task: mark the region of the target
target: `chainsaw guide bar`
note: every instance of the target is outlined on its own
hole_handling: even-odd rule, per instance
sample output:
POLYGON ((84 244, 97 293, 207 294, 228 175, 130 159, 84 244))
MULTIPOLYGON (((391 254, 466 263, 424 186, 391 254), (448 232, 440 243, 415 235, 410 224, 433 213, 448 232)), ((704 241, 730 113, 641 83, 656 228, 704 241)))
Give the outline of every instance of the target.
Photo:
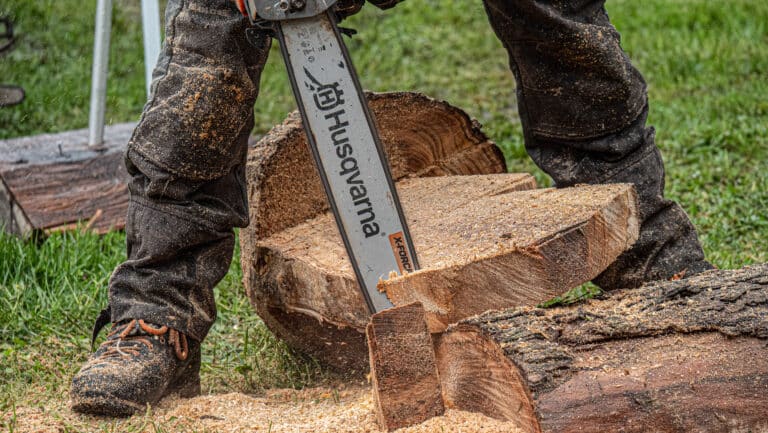
POLYGON ((369 309, 373 313, 390 308, 394 305, 377 287, 378 281, 417 270, 418 262, 396 190, 378 134, 348 52, 341 38, 335 14, 330 9, 334 0, 307 1, 246 0, 246 11, 252 22, 267 20, 273 25, 274 35, 278 39, 311 150, 345 247, 369 309), (301 8, 291 12, 298 4, 301 8))

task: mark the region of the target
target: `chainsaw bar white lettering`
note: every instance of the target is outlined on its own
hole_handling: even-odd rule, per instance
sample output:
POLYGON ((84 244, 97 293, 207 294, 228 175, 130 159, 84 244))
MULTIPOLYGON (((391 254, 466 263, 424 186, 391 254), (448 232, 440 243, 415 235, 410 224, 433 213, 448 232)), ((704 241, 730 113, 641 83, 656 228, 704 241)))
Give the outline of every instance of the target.
POLYGON ((390 308, 392 304, 387 297, 376 289, 379 279, 387 279, 392 272, 399 273, 416 270, 417 266, 412 246, 390 175, 377 135, 354 71, 334 23, 328 14, 321 14, 315 17, 280 22, 280 36, 282 49, 315 159, 320 166, 321 174, 341 233, 370 309, 375 312, 390 308))

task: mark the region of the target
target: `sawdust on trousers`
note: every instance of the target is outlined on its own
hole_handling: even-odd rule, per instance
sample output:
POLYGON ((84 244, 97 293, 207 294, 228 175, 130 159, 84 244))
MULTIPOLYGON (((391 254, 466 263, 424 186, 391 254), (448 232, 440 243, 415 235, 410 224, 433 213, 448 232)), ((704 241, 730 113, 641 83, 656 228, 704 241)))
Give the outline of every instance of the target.
MULTIPOLYGON (((164 431, 205 431, 223 433, 240 432, 301 433, 377 433, 381 432, 376 422, 371 388, 366 386, 355 386, 344 389, 314 388, 302 390, 272 390, 262 397, 254 397, 239 393, 200 396, 192 399, 181 399, 173 396, 165 399, 148 414, 136 415, 125 422, 134 426, 147 425, 146 431, 153 431, 152 425, 161 425, 164 431)), ((457 433, 523 433, 513 423, 496 420, 479 414, 448 409, 445 415, 431 419, 420 425, 399 429, 396 433, 420 433, 424 432, 457 433)), ((75 431, 91 431, 111 419, 77 415, 65 409, 52 416, 42 407, 17 408, 15 431, 28 432, 62 431, 64 425, 75 431)))

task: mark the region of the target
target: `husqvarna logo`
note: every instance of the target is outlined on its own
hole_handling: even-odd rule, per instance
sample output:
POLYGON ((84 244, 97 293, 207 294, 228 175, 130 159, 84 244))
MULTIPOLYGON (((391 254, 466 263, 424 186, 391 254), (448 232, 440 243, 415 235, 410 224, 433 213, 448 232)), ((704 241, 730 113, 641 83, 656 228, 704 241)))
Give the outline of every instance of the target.
POLYGON ((335 151, 338 163, 337 169, 334 173, 330 165, 328 169, 329 176, 337 176, 338 184, 346 186, 348 195, 347 202, 352 204, 351 210, 358 221, 360 229, 366 239, 380 234, 381 229, 376 217, 374 206, 368 194, 368 190, 365 180, 371 178, 362 170, 355 153, 355 143, 351 142, 348 130, 350 123, 347 112, 344 106, 343 92, 339 87, 339 83, 324 84, 320 82, 304 67, 307 79, 304 84, 312 93, 315 105, 322 113, 321 115, 325 122, 325 128, 335 151))
POLYGON ((335 108, 345 103, 342 97, 344 93, 343 90, 339 89, 340 84, 336 82, 329 84, 324 84, 320 82, 305 68, 304 69, 305 73, 310 82, 305 81, 305 85, 309 90, 313 92, 313 99, 318 109, 325 111, 335 108))

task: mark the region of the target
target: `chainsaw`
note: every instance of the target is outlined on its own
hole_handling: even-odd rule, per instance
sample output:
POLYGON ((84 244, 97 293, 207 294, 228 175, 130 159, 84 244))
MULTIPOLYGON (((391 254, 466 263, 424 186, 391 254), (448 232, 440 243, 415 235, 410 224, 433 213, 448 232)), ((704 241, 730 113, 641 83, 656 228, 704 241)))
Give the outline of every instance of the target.
POLYGON ((372 314, 394 306, 385 294, 377 290, 377 284, 381 280, 415 271, 419 266, 413 245, 383 149, 365 97, 341 34, 351 32, 338 26, 338 16, 334 9, 336 0, 237 0, 239 9, 250 19, 254 29, 268 31, 278 40, 311 150, 334 217, 363 295, 372 314))

